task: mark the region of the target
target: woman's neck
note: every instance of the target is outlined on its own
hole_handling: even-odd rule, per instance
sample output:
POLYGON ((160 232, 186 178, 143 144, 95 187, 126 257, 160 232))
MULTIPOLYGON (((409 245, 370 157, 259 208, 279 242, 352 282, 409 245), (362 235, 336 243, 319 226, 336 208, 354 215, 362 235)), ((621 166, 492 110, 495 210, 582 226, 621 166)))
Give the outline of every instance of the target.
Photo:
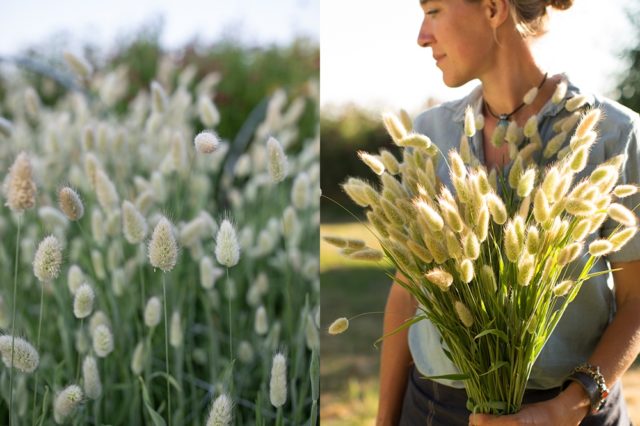
POLYGON ((480 75, 484 100, 495 114, 509 114, 523 102, 524 95, 531 89, 539 86, 545 74, 536 63, 526 42, 522 39, 506 43, 496 48, 493 63, 488 71, 480 75))

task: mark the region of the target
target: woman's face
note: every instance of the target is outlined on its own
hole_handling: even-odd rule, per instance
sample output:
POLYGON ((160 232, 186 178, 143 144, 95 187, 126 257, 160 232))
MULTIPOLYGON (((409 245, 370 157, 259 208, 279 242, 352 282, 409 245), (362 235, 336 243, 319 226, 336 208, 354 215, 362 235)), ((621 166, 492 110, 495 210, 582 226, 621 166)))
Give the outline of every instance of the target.
POLYGON ((442 70, 444 83, 450 87, 457 87, 483 74, 491 62, 491 51, 494 43, 493 32, 488 19, 491 12, 485 1, 471 2, 464 0, 420 0, 424 15, 423 21, 418 36, 418 44, 423 47, 431 47, 436 65, 442 70))

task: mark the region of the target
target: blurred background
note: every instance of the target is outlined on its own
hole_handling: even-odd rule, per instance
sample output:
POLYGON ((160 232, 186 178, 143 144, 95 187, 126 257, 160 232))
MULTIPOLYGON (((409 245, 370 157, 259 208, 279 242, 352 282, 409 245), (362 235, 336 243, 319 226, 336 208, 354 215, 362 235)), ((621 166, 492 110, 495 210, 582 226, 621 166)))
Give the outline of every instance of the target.
MULTIPOLYGON (((131 82, 116 106, 122 111, 140 88, 147 88, 156 75, 165 76, 168 81, 159 82, 173 87, 178 77, 177 72, 190 63, 196 83, 209 73, 219 72, 226 77, 219 82, 213 101, 217 107, 227 111, 216 131, 225 139, 235 135, 247 116, 258 103, 282 86, 293 99, 299 92, 309 90, 307 83, 310 76, 318 77, 319 2, 311 0, 278 0, 267 3, 255 0, 243 0, 235 2, 206 2, 201 0, 169 1, 144 0, 138 1, 115 0, 106 6, 103 2, 72 0, 57 3, 53 11, 50 2, 40 0, 9 0, 3 2, 0 20, 0 101, 6 92, 7 79, 12 73, 21 72, 38 91, 44 104, 53 104, 72 83, 70 75, 65 75, 62 53, 68 51, 83 56, 96 67, 105 72, 120 70, 131 82), (248 82, 252 90, 245 90, 248 82)), ((304 137, 314 133, 313 114, 309 114, 304 137)))
MULTIPOLYGON (((324 2, 321 11, 321 184, 323 193, 321 234, 369 238, 368 245, 376 246, 374 237, 356 221, 362 218, 362 209, 352 203, 340 189, 347 176, 372 177, 369 169, 358 159, 356 152, 360 149, 376 153, 381 146, 397 154, 381 123, 380 114, 388 110, 396 112, 402 107, 413 117, 431 105, 462 97, 477 83, 473 81, 458 89, 446 88, 429 49, 420 48, 416 42, 423 14, 418 1, 400 2, 378 2, 352 0, 348 2, 324 2)), ((373 344, 381 336, 384 306, 391 281, 388 275, 391 271, 361 263, 347 262, 337 254, 337 249, 321 242, 322 321, 325 328, 336 318, 353 316, 367 312, 373 312, 353 320, 347 333, 335 336, 323 333, 321 343, 322 425, 373 424, 377 408, 378 388, 379 348, 373 344)), ((615 99, 636 111, 640 111, 640 0, 612 0, 605 4, 577 1, 568 11, 552 13, 547 34, 536 41, 533 48, 540 63, 550 74, 564 72, 582 88, 615 99)), ((626 396, 636 423, 640 421, 640 369, 635 368, 625 378, 626 396)))

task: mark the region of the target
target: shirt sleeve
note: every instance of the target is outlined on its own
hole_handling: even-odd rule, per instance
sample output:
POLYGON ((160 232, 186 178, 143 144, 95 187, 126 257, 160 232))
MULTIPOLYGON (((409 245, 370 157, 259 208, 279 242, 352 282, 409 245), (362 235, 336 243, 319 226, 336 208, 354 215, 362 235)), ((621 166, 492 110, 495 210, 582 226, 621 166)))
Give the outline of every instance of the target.
MULTIPOLYGON (((640 185, 640 149, 639 145, 640 135, 640 118, 636 113, 631 121, 626 134, 622 133, 620 143, 623 144, 621 152, 626 155, 626 161, 623 167, 618 184, 627 184, 640 185)), ((640 233, 636 233, 632 239, 627 242, 619 251, 611 253, 607 256, 608 262, 626 262, 640 260, 640 233)), ((640 209, 640 194, 638 191, 635 195, 613 201, 623 205, 635 213, 637 219, 640 209)), ((624 229, 615 221, 609 218, 604 224, 602 230, 603 238, 618 230, 624 229)))

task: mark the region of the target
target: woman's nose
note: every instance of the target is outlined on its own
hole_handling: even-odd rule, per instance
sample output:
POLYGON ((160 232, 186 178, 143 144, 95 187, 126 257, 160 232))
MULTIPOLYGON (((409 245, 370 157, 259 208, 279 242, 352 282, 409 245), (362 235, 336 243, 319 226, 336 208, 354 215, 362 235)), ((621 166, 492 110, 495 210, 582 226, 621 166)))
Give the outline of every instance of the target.
POLYGON ((417 41, 420 47, 429 47, 434 40, 434 38, 429 24, 427 21, 426 15, 420 27, 417 41))

